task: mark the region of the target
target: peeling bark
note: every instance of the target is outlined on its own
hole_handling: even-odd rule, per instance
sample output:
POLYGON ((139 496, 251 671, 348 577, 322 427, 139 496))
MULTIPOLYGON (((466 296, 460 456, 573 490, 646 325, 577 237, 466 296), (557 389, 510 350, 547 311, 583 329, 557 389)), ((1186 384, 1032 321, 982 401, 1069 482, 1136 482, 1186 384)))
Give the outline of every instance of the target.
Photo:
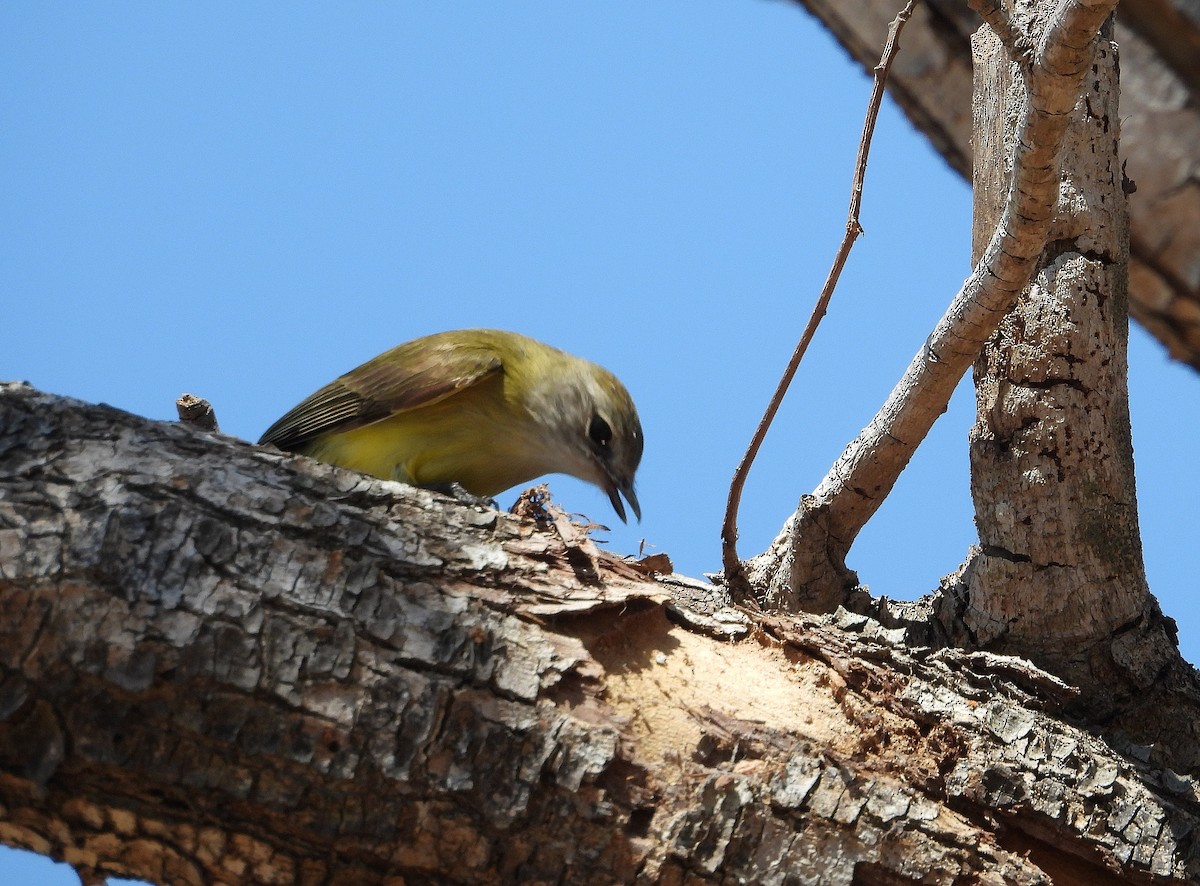
POLYGON ((112 873, 166 883, 563 882, 882 884, 907 883, 1186 882, 1200 877, 1200 786, 1114 733, 1096 734, 1061 718, 1076 690, 1018 658, 944 648, 929 623, 887 628, 864 615, 764 616, 728 608, 714 588, 677 577, 651 582, 612 555, 599 556, 596 576, 581 577, 562 538, 530 521, 211 435, 5 385, 0 397, 0 841, 65 858, 91 882, 112 873))

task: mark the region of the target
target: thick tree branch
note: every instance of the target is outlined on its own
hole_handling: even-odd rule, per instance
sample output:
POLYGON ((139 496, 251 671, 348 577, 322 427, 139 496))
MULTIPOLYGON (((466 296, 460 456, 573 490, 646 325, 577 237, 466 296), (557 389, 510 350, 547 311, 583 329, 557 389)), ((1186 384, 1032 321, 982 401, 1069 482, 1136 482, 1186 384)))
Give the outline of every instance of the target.
POLYGON ((912 881, 1042 883, 1066 870, 1080 882, 1190 880, 1200 874, 1200 800, 1194 780, 1148 763, 1150 752, 1112 734, 1104 741, 1056 718, 1072 690, 1019 659, 955 652, 860 616, 766 618, 738 643, 698 635, 671 621, 663 603, 672 584, 646 582, 613 557, 600 557, 598 578, 580 579, 562 540, 527 521, 207 434, 55 398, 12 384, 0 394, 0 841, 66 858, 92 882, 113 873, 166 883, 599 882, 790 882, 830 886, 912 881))

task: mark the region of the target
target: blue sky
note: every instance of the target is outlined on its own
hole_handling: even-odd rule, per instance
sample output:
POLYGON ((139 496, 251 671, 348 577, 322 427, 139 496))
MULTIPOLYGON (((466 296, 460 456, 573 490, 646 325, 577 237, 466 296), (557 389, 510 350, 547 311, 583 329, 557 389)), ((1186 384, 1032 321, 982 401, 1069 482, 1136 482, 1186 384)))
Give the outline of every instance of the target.
MULTIPOLYGON (((563 477, 550 481, 560 505, 612 525, 611 549, 666 551, 681 572, 697 575, 720 565, 719 530, 729 478, 807 317, 843 231, 851 169, 870 83, 814 21, 789 3, 746 0, 575 3, 205 4, 4 4, 0 11, 0 232, 0 378, 26 380, 43 389, 169 421, 184 390, 211 399, 225 432, 250 440, 312 390, 377 353, 410 338, 448 328, 491 326, 519 330, 606 365, 624 379, 640 409, 648 445, 637 483, 644 521, 622 528, 599 491, 563 477)), ((757 554, 878 407, 969 270, 970 193, 888 101, 875 137, 859 241, 828 316, 755 467, 743 501, 740 552, 757 554)), ((1200 614, 1191 591, 1200 555, 1189 528, 1200 488, 1187 441, 1195 439, 1198 379, 1135 327, 1131 387, 1141 516, 1150 585, 1179 625, 1185 656, 1200 660, 1200 614)), ((974 404, 965 384, 848 558, 874 592, 910 599, 928 591, 959 565, 974 538, 965 446, 974 404)))

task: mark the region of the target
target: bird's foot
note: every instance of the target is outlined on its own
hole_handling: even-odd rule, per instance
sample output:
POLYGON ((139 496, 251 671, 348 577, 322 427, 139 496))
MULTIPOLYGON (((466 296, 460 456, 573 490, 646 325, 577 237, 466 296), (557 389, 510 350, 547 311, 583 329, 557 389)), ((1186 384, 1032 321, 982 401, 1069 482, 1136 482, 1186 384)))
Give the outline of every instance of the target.
POLYGON ((477 496, 470 493, 457 482, 438 484, 432 484, 427 487, 433 491, 446 495, 461 503, 466 505, 496 510, 500 509, 495 499, 485 496, 477 496))

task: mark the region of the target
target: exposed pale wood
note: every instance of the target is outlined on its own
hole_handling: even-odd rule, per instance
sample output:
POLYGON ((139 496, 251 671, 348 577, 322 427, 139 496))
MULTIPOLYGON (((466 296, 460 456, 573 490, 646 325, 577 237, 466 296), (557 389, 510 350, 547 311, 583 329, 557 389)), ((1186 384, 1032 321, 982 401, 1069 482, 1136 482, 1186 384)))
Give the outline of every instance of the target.
POLYGON ((704 585, 651 583, 609 556, 600 558, 600 581, 581 580, 560 537, 526 521, 177 426, 155 423, 11 385, 0 390, 0 840, 68 859, 90 881, 115 873, 166 883, 562 882, 877 884, 908 882, 1040 883, 1185 882, 1200 877, 1200 792, 1194 779, 1148 762, 1152 751, 1064 723, 1056 713, 1075 696, 1071 688, 1019 659, 933 647, 917 627, 888 629, 863 616, 751 618, 727 609, 716 622, 744 625, 736 643, 695 633, 668 618, 667 589, 704 596, 704 585))

